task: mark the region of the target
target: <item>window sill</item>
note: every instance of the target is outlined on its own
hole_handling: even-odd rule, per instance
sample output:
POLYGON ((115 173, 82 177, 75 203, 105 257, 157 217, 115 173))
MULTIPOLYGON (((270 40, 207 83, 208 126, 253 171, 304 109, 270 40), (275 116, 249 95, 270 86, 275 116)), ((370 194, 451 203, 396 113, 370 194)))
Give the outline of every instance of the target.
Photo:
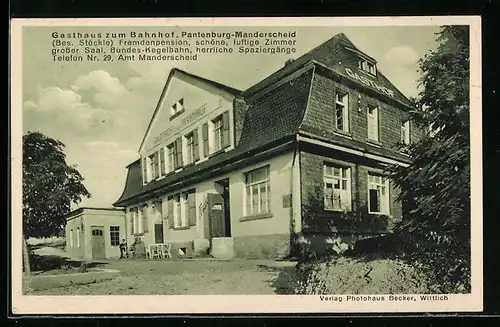
POLYGON ((180 230, 187 230, 191 228, 191 226, 180 226, 171 228, 172 229, 175 231, 180 230))
POLYGON ((391 218, 394 217, 389 214, 380 212, 368 212, 369 215, 383 216, 389 218, 391 218))
POLYGON ((170 117, 170 121, 171 121, 180 115, 185 111, 184 107, 182 110, 176 113, 170 117))
POLYGON ((267 213, 257 214, 255 215, 245 216, 239 219, 241 223, 242 222, 255 220, 271 218, 273 217, 273 214, 269 212, 267 213))
POLYGON ((348 213, 353 211, 349 209, 350 210, 342 210, 330 209, 324 208, 325 213, 326 212, 339 213, 348 213))
POLYGON ((353 139, 351 134, 349 132, 341 131, 343 130, 334 129, 333 133, 336 135, 343 137, 344 137, 351 140, 353 139))
POLYGON ((369 144, 373 146, 378 147, 380 148, 382 145, 382 143, 378 141, 367 138, 366 141, 369 144))
POLYGON ((213 153, 211 153, 208 157, 208 158, 212 158, 220 154, 225 152, 225 149, 221 149, 217 151, 213 153))

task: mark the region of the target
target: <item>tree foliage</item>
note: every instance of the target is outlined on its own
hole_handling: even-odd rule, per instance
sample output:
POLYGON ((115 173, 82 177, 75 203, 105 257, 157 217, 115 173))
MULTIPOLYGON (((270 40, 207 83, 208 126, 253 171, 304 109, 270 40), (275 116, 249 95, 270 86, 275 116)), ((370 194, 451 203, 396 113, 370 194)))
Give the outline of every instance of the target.
POLYGON ((58 236, 64 229, 64 215, 70 212, 70 206, 72 202, 77 204, 85 197, 90 198, 90 194, 83 184, 83 178, 76 168, 67 164, 65 155, 63 151, 65 145, 60 141, 50 138, 39 132, 29 132, 23 136, 23 232, 25 237, 45 237, 58 236))
POLYGON ((442 286, 443 292, 456 291, 458 287, 470 289, 470 185, 469 96, 469 26, 443 26, 438 34, 439 47, 420 60, 420 68, 422 72, 420 83, 422 90, 415 102, 415 108, 411 113, 412 122, 418 129, 428 131, 432 125, 432 132, 426 134, 417 142, 409 146, 407 150, 412 159, 412 164, 408 167, 394 167, 392 178, 401 191, 399 198, 406 212, 405 218, 396 229, 405 241, 408 253, 412 253, 412 259, 433 271, 434 277, 442 286))

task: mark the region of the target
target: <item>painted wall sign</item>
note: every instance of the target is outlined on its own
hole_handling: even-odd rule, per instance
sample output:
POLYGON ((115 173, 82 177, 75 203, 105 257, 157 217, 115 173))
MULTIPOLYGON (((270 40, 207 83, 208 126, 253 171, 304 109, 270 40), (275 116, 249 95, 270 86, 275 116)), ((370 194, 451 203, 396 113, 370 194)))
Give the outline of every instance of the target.
POLYGON ((350 69, 349 68, 345 68, 346 72, 350 77, 363 83, 364 84, 376 89, 392 97, 394 97, 394 91, 382 86, 381 86, 372 80, 363 76, 361 76, 354 72, 350 69))
POLYGON ((205 104, 200 107, 194 110, 194 111, 183 117, 178 117, 180 124, 175 125, 168 128, 161 132, 158 136, 154 137, 153 142, 154 146, 155 146, 171 137, 171 136, 194 122, 199 118, 203 116, 206 112, 207 104, 205 104))

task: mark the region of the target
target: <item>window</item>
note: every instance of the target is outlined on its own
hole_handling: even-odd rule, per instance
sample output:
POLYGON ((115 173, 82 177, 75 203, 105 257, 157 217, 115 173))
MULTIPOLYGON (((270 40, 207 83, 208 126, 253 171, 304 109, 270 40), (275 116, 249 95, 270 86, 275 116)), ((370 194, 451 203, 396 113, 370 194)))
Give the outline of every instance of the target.
POLYGON ((212 121, 213 123, 213 152, 216 152, 222 149, 223 147, 222 127, 223 127, 222 121, 222 117, 219 117, 212 121))
POLYGON ((174 206, 173 211, 174 223, 174 227, 182 227, 187 226, 187 224, 185 212, 185 203, 187 200, 184 195, 181 198, 181 194, 177 194, 173 196, 174 206))
POLYGON ((401 126, 401 143, 402 143, 406 145, 410 144, 410 124, 409 120, 403 120, 401 126))
POLYGON ((185 136, 186 146, 186 164, 189 164, 195 161, 196 156, 195 155, 194 133, 192 132, 185 136))
POLYGON ((156 179, 159 177, 159 171, 158 156, 158 152, 156 152, 154 153, 148 157, 149 159, 149 176, 148 181, 156 179))
POLYGON ((118 246, 120 243, 120 233, 119 226, 110 226, 110 238, 111 246, 118 246))
POLYGON ((166 169, 167 173, 172 172, 174 169, 174 156, 175 154, 174 149, 174 145, 172 142, 167 148, 167 157, 166 161, 167 165, 166 169))
POLYGON ((372 174, 368 174, 368 203, 369 213, 380 214, 389 214, 389 180, 380 175, 372 174))
POLYGON ((132 234, 135 235, 141 235, 147 232, 149 232, 148 223, 148 219, 147 214, 148 206, 146 205, 140 205, 142 206, 132 208, 131 210, 132 218, 132 234))
POLYGON ((378 107, 373 105, 369 105, 368 108, 367 112, 368 138, 375 141, 379 141, 379 131, 378 120, 379 122, 378 115, 378 107))
POLYGON ((349 168, 328 164, 324 164, 324 175, 323 179, 324 183, 324 209, 334 211, 351 211, 351 193, 350 172, 349 168))
POLYGON ((270 212, 270 189, 269 170, 269 166, 265 166, 267 167, 260 168, 247 173, 245 177, 246 181, 246 215, 253 215, 270 212))
POLYGON ((71 229, 69 235, 69 242, 71 249, 73 246, 73 229, 71 229))
POLYGON ((365 59, 361 58, 359 58, 358 63, 358 68, 372 75, 376 76, 376 64, 369 61, 365 59))
POLYGON ((77 228, 76 231, 76 240, 77 248, 80 248, 80 228, 77 228))
POLYGON ((335 127, 339 130, 346 132, 349 132, 348 125, 348 93, 336 93, 335 98, 335 127))
POLYGON ((171 106, 171 117, 173 117, 183 112, 184 108, 184 100, 182 97, 180 100, 175 103, 171 106))

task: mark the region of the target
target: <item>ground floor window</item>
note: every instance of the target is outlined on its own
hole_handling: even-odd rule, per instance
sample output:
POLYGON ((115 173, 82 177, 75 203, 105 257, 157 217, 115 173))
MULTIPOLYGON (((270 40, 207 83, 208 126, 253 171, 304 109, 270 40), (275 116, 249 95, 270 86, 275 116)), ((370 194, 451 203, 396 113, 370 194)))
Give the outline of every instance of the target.
POLYGON ((71 229, 69 235, 69 243, 70 247, 73 247, 73 229, 71 229))
POLYGON ((334 211, 351 211, 351 185, 350 168, 329 164, 324 164, 324 173, 323 177, 324 187, 324 209, 334 211))
POLYGON ((80 228, 77 228, 76 231, 76 238, 77 248, 80 248, 80 228))
POLYGON ((120 243, 120 233, 119 226, 110 226, 110 238, 111 246, 118 246, 120 243))
POLYGON ((246 205, 245 207, 247 216, 270 212, 270 189, 269 166, 267 166, 251 171, 245 174, 246 194, 245 199, 246 205))
POLYGON ((369 213, 378 214, 390 214, 389 206, 390 208, 389 197, 389 180, 381 175, 369 173, 368 178, 368 203, 369 213))
POLYGON ((170 221, 170 227, 176 228, 192 226, 195 226, 197 221, 196 216, 196 211, 195 188, 172 196, 169 196, 167 200, 168 202, 168 214, 170 221))

